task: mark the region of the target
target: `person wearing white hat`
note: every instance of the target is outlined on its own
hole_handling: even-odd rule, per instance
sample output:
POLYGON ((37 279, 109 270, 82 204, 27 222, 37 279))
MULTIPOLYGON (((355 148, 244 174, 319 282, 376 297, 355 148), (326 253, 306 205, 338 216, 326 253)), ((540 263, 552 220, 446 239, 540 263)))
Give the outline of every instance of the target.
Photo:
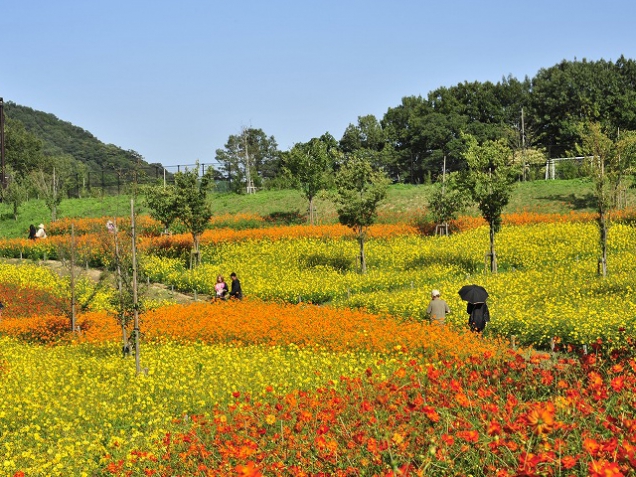
POLYGON ((44 224, 40 224, 37 231, 35 235, 36 238, 41 239, 46 238, 47 236, 45 229, 44 224))
POLYGON ((432 323, 443 325, 445 324, 445 318, 447 314, 451 313, 451 311, 447 304, 444 300, 440 298, 440 294, 439 290, 435 289, 431 293, 431 300, 427 308, 426 312, 430 319, 432 323))

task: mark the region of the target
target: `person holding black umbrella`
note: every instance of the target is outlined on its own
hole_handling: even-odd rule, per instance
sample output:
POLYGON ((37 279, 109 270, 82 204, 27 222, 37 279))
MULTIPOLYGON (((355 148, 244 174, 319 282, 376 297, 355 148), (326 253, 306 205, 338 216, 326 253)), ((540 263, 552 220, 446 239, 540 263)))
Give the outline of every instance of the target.
POLYGON ((460 297, 467 302, 467 312, 469 315, 469 319, 468 323, 471 330, 480 333, 485 329, 486 325, 490 320, 490 316, 488 307, 485 300, 488 298, 488 293, 483 287, 476 285, 466 285, 459 290, 460 297))

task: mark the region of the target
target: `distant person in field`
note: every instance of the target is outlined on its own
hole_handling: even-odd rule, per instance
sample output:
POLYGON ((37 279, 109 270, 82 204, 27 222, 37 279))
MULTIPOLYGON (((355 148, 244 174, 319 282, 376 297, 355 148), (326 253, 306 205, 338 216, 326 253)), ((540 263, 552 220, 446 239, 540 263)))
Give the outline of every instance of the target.
POLYGON ((241 300, 243 298, 241 285, 239 280, 237 277, 236 273, 232 272, 230 276, 231 278, 231 282, 230 297, 233 298, 241 300))
POLYGON ((450 308, 444 300, 440 298, 440 290, 434 289, 431 293, 431 300, 427 308, 426 312, 430 319, 432 323, 443 325, 445 324, 445 318, 447 314, 451 313, 450 308))
POLYGON ((47 238, 47 235, 45 229, 44 224, 40 224, 36 233, 35 236, 38 239, 42 239, 47 238))
POLYGON ((223 299, 227 299, 228 289, 228 287, 222 275, 218 275, 216 280, 215 287, 216 298, 223 299))
POLYGON ((2 320, 2 314, 4 307, 4 305, 1 301, 0 304, 0 320, 2 320))
POLYGON ((110 233, 115 233, 115 225, 112 220, 108 220, 106 224, 107 231, 110 233))
POLYGON ((37 239, 36 238, 37 229, 36 228, 32 223, 29 228, 29 232, 28 239, 33 240, 37 239))
POLYGON ((485 328, 487 324, 490 320, 489 310, 487 305, 484 301, 483 303, 467 303, 467 312, 469 315, 469 325, 471 330, 477 333, 481 333, 485 328))

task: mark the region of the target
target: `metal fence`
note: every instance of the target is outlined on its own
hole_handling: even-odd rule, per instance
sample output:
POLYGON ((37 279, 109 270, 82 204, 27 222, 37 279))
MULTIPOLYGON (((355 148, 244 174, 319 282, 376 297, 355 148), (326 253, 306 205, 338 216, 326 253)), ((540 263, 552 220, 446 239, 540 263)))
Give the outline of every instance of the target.
MULTIPOLYGON (((66 177, 64 181, 64 187, 69 197, 79 197, 109 195, 129 194, 134 186, 162 183, 167 184, 174 184, 174 173, 195 169, 197 164, 185 164, 170 166, 152 165, 124 170, 112 168, 103 168, 99 171, 92 170, 83 175, 77 172, 66 177)), ((198 164, 200 174, 204 173, 212 164, 198 164)))

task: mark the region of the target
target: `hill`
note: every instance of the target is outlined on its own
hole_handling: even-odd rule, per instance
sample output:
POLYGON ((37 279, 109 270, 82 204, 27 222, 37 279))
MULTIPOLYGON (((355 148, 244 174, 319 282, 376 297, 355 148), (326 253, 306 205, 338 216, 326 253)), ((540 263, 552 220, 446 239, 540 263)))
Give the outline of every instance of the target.
POLYGON ((7 118, 19 121, 25 126, 26 130, 42 141, 42 152, 48 156, 54 156, 67 155, 86 165, 89 175, 93 176, 95 181, 102 181, 102 170, 104 174, 104 181, 110 184, 116 181, 117 174, 129 170, 139 161, 143 168, 152 169, 154 174, 154 167, 141 159, 135 151, 125 150, 113 144, 106 144, 87 131, 66 121, 61 120, 52 114, 40 111, 10 101, 5 103, 5 114, 7 118))

